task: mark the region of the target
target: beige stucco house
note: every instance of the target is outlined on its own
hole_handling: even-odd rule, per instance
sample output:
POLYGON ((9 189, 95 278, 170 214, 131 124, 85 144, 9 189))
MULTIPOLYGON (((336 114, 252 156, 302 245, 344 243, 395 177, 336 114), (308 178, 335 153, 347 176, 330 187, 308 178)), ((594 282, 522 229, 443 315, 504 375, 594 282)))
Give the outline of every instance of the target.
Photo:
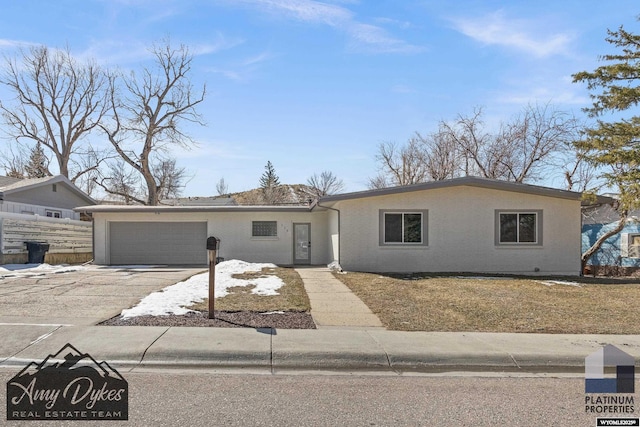
POLYGON ((219 257, 280 264, 327 264, 337 260, 344 270, 388 272, 462 272, 575 275, 580 273, 581 226, 581 194, 544 187, 472 177, 466 177, 416 185, 327 196, 307 206, 286 207, 272 206, 89 206, 76 209, 92 214, 94 219, 94 257, 97 264, 206 264, 206 238, 212 235, 221 239, 219 257))

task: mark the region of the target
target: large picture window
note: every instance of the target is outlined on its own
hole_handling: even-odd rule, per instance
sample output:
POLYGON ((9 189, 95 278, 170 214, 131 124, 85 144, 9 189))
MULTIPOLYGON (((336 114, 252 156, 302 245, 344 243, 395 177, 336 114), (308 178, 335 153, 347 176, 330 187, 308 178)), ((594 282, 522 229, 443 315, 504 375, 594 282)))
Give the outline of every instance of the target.
POLYGON ((503 211, 497 213, 497 244, 525 244, 532 245, 541 244, 540 238, 541 234, 540 230, 541 226, 541 211, 503 211))
POLYGON ((380 245, 426 245, 426 233, 427 211, 380 211, 380 229, 381 233, 380 240, 380 245))
POLYGON ((277 237, 277 221, 252 221, 252 237, 277 237))

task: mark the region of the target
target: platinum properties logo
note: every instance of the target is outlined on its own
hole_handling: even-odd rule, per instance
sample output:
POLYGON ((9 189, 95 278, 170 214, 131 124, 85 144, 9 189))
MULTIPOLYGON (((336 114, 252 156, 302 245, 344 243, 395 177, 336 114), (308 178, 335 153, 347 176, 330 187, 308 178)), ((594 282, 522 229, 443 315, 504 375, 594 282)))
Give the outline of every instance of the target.
MULTIPOLYGON (((585 358, 585 413, 601 415, 626 415, 635 413, 635 402, 633 394, 635 393, 635 361, 633 357, 612 345, 607 345, 585 358)), ((596 426, 640 426, 640 418, 613 417, 611 418, 597 418, 596 426)))
POLYGON ((7 382, 7 420, 128 420, 128 382, 105 361, 98 363, 92 356, 80 352, 70 344, 66 344, 58 353, 49 356, 39 364, 32 362, 7 382))

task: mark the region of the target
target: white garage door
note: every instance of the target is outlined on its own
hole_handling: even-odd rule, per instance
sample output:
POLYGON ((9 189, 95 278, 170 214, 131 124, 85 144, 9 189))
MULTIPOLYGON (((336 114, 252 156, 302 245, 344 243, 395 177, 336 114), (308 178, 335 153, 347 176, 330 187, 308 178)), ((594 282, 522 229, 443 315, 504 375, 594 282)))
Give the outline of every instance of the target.
POLYGON ((109 226, 110 246, 110 265, 135 264, 203 265, 207 264, 206 240, 207 236, 207 222, 111 222, 109 226))

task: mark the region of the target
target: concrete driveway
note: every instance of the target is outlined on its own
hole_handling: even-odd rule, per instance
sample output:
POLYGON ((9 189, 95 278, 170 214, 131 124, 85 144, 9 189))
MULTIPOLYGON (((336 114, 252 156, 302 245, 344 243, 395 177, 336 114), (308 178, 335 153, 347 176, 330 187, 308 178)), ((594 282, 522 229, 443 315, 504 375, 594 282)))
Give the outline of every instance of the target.
POLYGON ((203 268, 143 267, 113 267, 88 265, 78 267, 73 271, 60 270, 56 272, 20 271, 0 274, 0 323, 55 325, 93 325, 117 315, 124 309, 133 306, 150 293, 184 280, 196 274, 207 271, 203 268))

